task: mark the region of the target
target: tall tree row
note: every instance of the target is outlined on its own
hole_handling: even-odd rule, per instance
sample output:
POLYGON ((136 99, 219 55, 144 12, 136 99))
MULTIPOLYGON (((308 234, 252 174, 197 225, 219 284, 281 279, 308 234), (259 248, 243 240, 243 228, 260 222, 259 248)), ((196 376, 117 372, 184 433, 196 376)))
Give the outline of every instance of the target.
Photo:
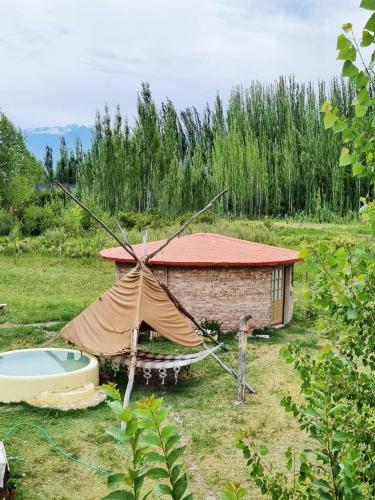
POLYGON ((106 107, 103 115, 97 114, 92 146, 88 153, 80 156, 78 172, 78 187, 82 196, 110 212, 134 210, 156 209, 167 215, 173 216, 199 208, 222 188, 229 187, 229 193, 224 202, 226 213, 238 216, 282 215, 303 212, 312 216, 324 209, 340 215, 357 208, 359 193, 358 181, 337 164, 341 146, 338 138, 324 130, 320 110, 321 103, 329 98, 344 112, 350 112, 353 90, 337 78, 328 84, 299 84, 291 77, 283 78, 272 84, 252 83, 248 89, 234 88, 227 104, 217 96, 212 107, 208 106, 202 113, 192 106, 178 113, 170 100, 163 101, 159 110, 153 100, 148 84, 143 84, 137 99, 137 115, 132 128, 122 117, 118 108, 112 119, 106 107))

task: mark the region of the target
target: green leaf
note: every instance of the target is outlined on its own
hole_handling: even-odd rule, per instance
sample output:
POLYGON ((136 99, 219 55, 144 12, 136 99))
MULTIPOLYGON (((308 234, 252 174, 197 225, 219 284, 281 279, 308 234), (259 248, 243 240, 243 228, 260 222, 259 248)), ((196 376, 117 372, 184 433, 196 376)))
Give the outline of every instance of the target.
POLYGON ((115 438, 116 440, 122 443, 125 443, 128 439, 128 438, 124 430, 123 430, 119 428, 115 427, 113 428, 107 429, 106 432, 108 434, 115 438))
POLYGON ((313 483, 318 489, 326 491, 330 491, 331 489, 331 488, 330 484, 326 481, 322 479, 319 479, 313 483))
POLYGON ((338 119, 337 115, 331 112, 327 112, 324 116, 324 125, 325 129, 328 129, 332 127, 338 119))
POLYGON ((177 479, 180 473, 182 466, 181 464, 177 464, 179 465, 175 465, 171 471, 171 478, 173 483, 176 482, 177 479))
POLYGON ((360 7, 364 9, 375 11, 375 0, 361 0, 361 2, 360 7))
POLYGON ((366 88, 362 88, 359 92, 357 97, 360 104, 361 103, 366 103, 370 97, 369 90, 366 88))
POLYGON ((169 485, 163 484, 159 484, 157 488, 157 491, 158 489, 160 493, 165 494, 171 496, 172 496, 173 492, 172 489, 169 485))
POLYGON ((366 30, 370 31, 374 33, 375 31, 375 13, 371 15, 371 16, 367 22, 364 28, 366 30))
POLYGON ((342 443, 347 441, 349 436, 349 434, 345 432, 338 431, 334 431, 333 434, 333 441, 340 442, 342 443))
POLYGON ((174 485, 173 488, 173 492, 176 499, 181 499, 183 496, 187 488, 188 483, 186 474, 183 474, 177 481, 174 485))
POLYGON ((127 479, 127 476, 123 473, 116 473, 111 475, 110 475, 107 480, 107 486, 110 488, 117 486, 117 487, 120 486, 129 485, 129 483, 127 479))
POLYGON ((169 412, 168 408, 162 407, 156 411, 156 421, 160 424, 164 421, 167 416, 168 416, 169 412))
POLYGON ((340 133, 347 129, 349 125, 347 118, 343 116, 344 117, 340 117, 340 119, 334 124, 333 129, 335 133, 340 133))
POLYGON ((374 42, 374 35, 373 35, 368 31, 364 30, 362 34, 361 46, 364 47, 366 47, 370 45, 374 42))
POLYGON ((320 111, 325 113, 330 112, 333 110, 331 101, 327 100, 325 101, 324 101, 321 107, 320 111))
POLYGON ((346 60, 343 65, 342 74, 343 77, 354 77, 358 74, 359 70, 358 69, 350 60, 346 60))
POLYGON ((180 436, 176 434, 175 434, 168 439, 165 445, 165 449, 167 453, 172 449, 172 447, 180 441, 180 436))
MULTIPOLYGON (((139 427, 150 431, 157 431, 157 427, 154 421, 149 418, 141 418, 141 420, 139 422, 139 427)), ((137 413, 138 415, 138 410, 137 413)))
POLYGON ((147 445, 160 447, 161 446, 161 442, 159 437, 157 435, 153 434, 143 434, 141 437, 141 439, 142 443, 147 445))
POLYGON ((183 500, 193 500, 193 495, 190 493, 184 497, 183 500))
POLYGON ((355 113, 356 117, 363 117, 366 113, 368 109, 367 106, 361 105, 362 104, 357 104, 355 107, 355 113))
POLYGON ((316 410, 315 410, 311 407, 307 407, 307 408, 303 410, 303 414, 309 416, 314 417, 319 416, 319 415, 316 410))
POLYGON ((118 401, 107 401, 107 405, 108 405, 115 415, 119 415, 123 410, 123 407, 122 402, 118 401))
POLYGON ((260 445, 259 448, 260 454, 263 456, 267 455, 269 453, 269 449, 264 445, 260 445))
POLYGON ((130 492, 123 490, 119 490, 110 493, 104 497, 103 496, 103 500, 105 499, 116 500, 134 500, 134 495, 130 492))
POLYGON ((148 454, 147 452, 146 458, 147 462, 164 462, 164 456, 158 453, 154 452, 149 452, 148 454))
POLYGON ((169 478, 169 476, 168 471, 162 468, 152 468, 145 473, 145 476, 149 477, 153 479, 160 479, 169 478))
POLYGON ((221 500, 237 500, 236 494, 230 491, 222 491, 221 494, 221 500))
POLYGON ((107 396, 108 397, 109 397, 116 401, 121 402, 121 397, 120 392, 116 385, 111 383, 109 384, 103 384, 101 387, 105 392, 107 396))
POLYGON ((340 50, 338 55, 337 58, 339 60, 346 60, 355 61, 356 59, 356 50, 354 46, 349 47, 351 48, 342 49, 340 50))
POLYGON ((289 447, 285 453, 285 456, 287 460, 286 464, 286 468, 290 471, 291 471, 293 462, 293 457, 291 447, 289 447))
POLYGON ((128 422, 131 420, 133 413, 132 409, 128 407, 124 409, 123 410, 118 416, 119 420, 126 422, 128 422))
POLYGON ((334 255, 338 257, 342 257, 346 255, 346 251, 344 247, 339 247, 336 251, 334 255))
POLYGON ((351 42, 344 34, 340 34, 337 39, 337 50, 347 49, 350 48, 351 44, 351 42))
POLYGON ((355 163, 352 167, 352 172, 354 177, 357 176, 361 175, 365 170, 365 169, 361 163, 355 163))
POLYGON ((161 405, 163 401, 163 398, 156 398, 152 400, 150 404, 150 408, 154 411, 156 411, 161 405))
POLYGON ((279 351, 280 356, 284 359, 284 361, 288 364, 292 363, 294 361, 291 353, 288 347, 289 346, 282 345, 279 351))
POLYGON ((365 87, 368 85, 369 79, 367 75, 362 71, 360 71, 357 76, 355 80, 356 85, 357 89, 360 89, 365 87))
POLYGON ((352 164, 353 161, 349 152, 346 148, 343 148, 341 154, 339 163, 340 164, 338 165, 343 167, 352 164))
POLYGON ((176 432, 176 430, 175 426, 171 425, 164 427, 161 431, 161 435, 163 439, 164 440, 165 440, 172 434, 176 432))
POLYGON ((303 247, 302 247, 299 252, 299 258, 303 259, 307 257, 309 254, 309 250, 307 246, 303 247))
POLYGON ((183 446, 175 449, 167 456, 167 462, 169 467, 171 467, 178 458, 183 454, 186 449, 186 445, 183 446))

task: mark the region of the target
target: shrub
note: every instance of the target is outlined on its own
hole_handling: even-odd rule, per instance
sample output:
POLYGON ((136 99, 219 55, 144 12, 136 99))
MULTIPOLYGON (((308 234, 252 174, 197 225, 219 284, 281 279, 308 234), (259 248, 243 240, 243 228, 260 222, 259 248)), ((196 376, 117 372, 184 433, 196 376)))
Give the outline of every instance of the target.
MULTIPOLYGON (((199 216, 199 217, 194 221, 198 223, 211 224, 215 223, 216 219, 217 219, 216 215, 212 212, 208 211, 199 216)), ((186 212, 176 218, 176 222, 180 225, 184 224, 195 212, 186 212)))
POLYGON ((54 223, 54 218, 53 213, 50 207, 29 206, 24 210, 23 219, 23 223, 22 227, 24 234, 29 235, 38 235, 42 234, 45 230, 51 227, 54 223))
POLYGON ((65 231, 67 235, 74 236, 80 233, 82 221, 83 213, 81 209, 77 207, 72 206, 64 210, 63 210, 58 220, 58 225, 65 231))
POLYGON ((135 229, 139 231, 146 228, 160 228, 167 224, 167 222, 157 211, 149 210, 144 212, 120 212, 117 214, 117 218, 122 227, 126 229, 135 229))
POLYGON ((208 331, 215 336, 215 335, 220 336, 223 332, 222 333, 221 323, 217 320, 210 318, 206 318, 201 322, 201 326, 204 330, 208 331))
POLYGON ((48 189, 40 191, 35 191, 34 196, 35 204, 38 206, 45 206, 50 204, 54 202, 58 203, 64 206, 64 202, 67 196, 60 190, 48 189))
POLYGON ((0 236, 6 236, 10 233, 12 228, 16 222, 16 219, 14 215, 7 211, 2 209, 0 209, 0 236))

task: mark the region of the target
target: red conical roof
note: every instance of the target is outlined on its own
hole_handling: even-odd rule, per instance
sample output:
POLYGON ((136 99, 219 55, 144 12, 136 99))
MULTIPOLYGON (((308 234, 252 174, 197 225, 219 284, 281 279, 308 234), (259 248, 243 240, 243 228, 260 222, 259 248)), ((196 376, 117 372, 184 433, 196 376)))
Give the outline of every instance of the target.
MULTIPOLYGON (((243 266, 269 266, 295 263, 304 259, 299 258, 299 252, 283 248, 248 241, 213 233, 197 233, 173 239, 170 244, 150 261, 150 265, 165 265, 195 267, 220 267, 243 266)), ((115 247, 101 250, 100 255, 103 259, 121 262, 134 263, 133 259, 126 253, 122 247, 115 247)), ((151 242, 147 243, 147 253, 149 254, 162 245, 165 240, 151 242)), ((133 245, 133 249, 140 258, 144 252, 143 244, 133 245)))

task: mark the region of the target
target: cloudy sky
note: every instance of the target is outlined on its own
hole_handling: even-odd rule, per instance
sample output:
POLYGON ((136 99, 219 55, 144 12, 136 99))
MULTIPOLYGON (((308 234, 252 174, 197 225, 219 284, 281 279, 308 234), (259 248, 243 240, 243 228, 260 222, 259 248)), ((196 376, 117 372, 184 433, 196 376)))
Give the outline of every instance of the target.
POLYGON ((134 117, 136 95, 142 81, 149 81, 157 103, 166 96, 170 97, 179 109, 192 103, 200 108, 218 92, 225 98, 234 84, 248 85, 251 80, 272 81, 280 75, 294 73, 299 80, 328 78, 339 72, 340 63, 336 62, 336 38, 343 22, 352 21, 359 32, 369 14, 358 8, 360 0, 0 0, 0 108, 20 127, 52 126, 73 123, 91 125, 96 111, 107 102, 112 110, 118 102, 124 114, 134 117))

